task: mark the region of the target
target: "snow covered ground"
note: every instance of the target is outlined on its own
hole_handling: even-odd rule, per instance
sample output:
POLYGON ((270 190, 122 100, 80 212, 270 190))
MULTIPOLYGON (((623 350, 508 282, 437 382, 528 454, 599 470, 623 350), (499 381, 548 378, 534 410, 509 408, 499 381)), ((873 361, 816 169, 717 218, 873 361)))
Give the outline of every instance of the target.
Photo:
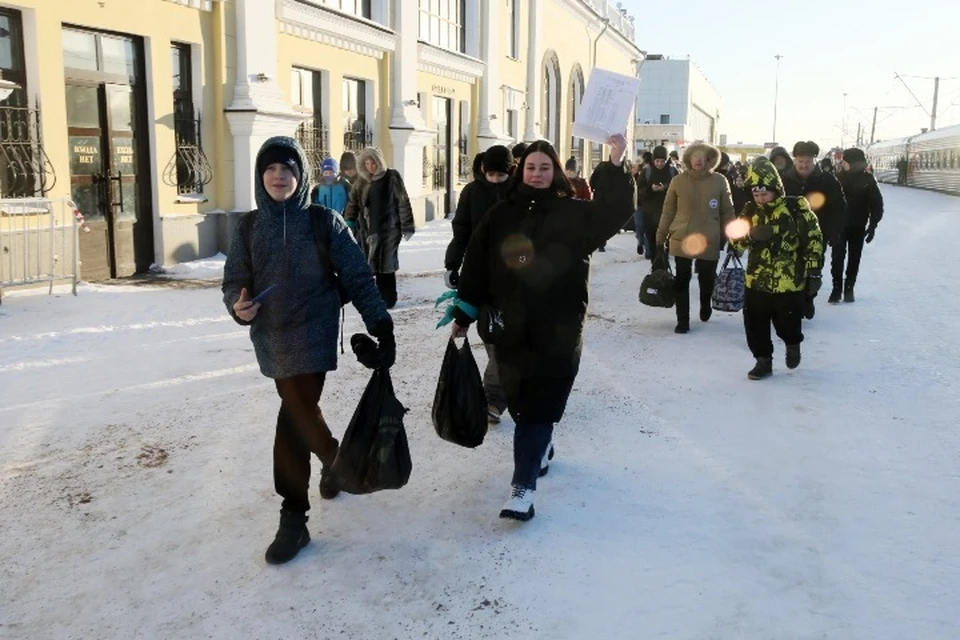
MULTIPOLYGON (((719 313, 684 336, 673 334, 674 312, 639 305, 637 287, 649 264, 635 255, 632 235, 621 234, 594 261, 590 315, 581 375, 556 438, 557 456, 538 493, 536 518, 525 525, 498 519, 511 471, 512 422, 492 428, 483 447, 468 451, 439 440, 430 424, 430 403, 448 332, 434 328, 449 223, 436 221, 402 246, 397 364, 393 373, 398 396, 411 410, 406 421, 415 465, 410 484, 402 490, 321 502, 314 489, 310 544, 289 566, 267 566, 262 556, 275 531, 279 503, 272 490, 271 453, 277 399, 272 383, 259 375, 246 331, 227 318, 216 282, 218 259, 175 268, 172 283, 82 285, 78 296, 7 290, 0 312, 0 638, 260 638, 843 639, 954 639, 960 636, 960 434, 960 343, 957 339, 960 199, 886 186, 887 214, 865 256, 855 304, 821 305, 806 329, 802 366, 788 373, 778 343, 773 379, 752 383, 744 376, 752 364, 739 315, 719 313)), ((368 375, 348 354, 328 380, 323 411, 336 433, 345 428, 368 375)), ((347 336, 361 326, 353 310, 347 316, 347 336)))

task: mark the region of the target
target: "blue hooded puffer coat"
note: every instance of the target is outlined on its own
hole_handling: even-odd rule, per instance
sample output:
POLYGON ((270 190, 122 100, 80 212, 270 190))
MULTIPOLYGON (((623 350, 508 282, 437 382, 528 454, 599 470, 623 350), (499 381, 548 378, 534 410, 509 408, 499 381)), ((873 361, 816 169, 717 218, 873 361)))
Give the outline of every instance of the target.
MULTIPOLYGON (((337 342, 340 308, 338 292, 320 259, 310 220, 309 187, 306 180, 299 180, 294 194, 283 203, 272 200, 263 186, 262 175, 255 175, 255 195, 258 211, 247 240, 243 223, 236 226, 225 263, 222 290, 225 307, 239 324, 250 325, 250 335, 262 374, 275 379, 334 370, 337 365, 337 342), (252 322, 245 322, 234 316, 233 307, 244 287, 251 298, 276 283, 277 288, 265 299, 252 322)), ((341 216, 331 212, 330 259, 363 319, 369 333, 376 336, 392 330, 392 321, 378 292, 365 258, 341 216)), ((279 136, 268 139, 259 150, 257 161, 271 146, 282 146, 295 151, 301 177, 309 174, 305 152, 293 138, 279 136)))

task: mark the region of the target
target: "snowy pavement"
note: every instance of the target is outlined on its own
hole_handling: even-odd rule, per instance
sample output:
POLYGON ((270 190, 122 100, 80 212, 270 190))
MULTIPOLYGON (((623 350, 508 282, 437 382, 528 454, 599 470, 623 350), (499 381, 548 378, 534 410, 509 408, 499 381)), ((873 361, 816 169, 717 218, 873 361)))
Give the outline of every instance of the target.
MULTIPOLYGON (((246 331, 227 317, 214 279, 222 263, 206 260, 172 269, 176 286, 133 283, 81 286, 78 296, 7 290, 0 309, 0 639, 111 638, 745 639, 955 639, 960 636, 960 434, 960 342, 954 325, 960 311, 960 198, 884 186, 887 214, 865 255, 855 304, 819 305, 816 319, 805 325, 802 366, 787 372, 778 342, 772 379, 751 383, 745 375, 751 364, 739 314, 718 313, 683 337, 673 334, 674 312, 639 305, 636 291, 650 264, 635 255, 632 236, 622 233, 594 258, 590 312, 581 374, 556 437, 557 457, 538 488, 536 517, 525 525, 496 518, 510 486, 512 422, 493 427, 480 448, 465 450, 438 439, 430 424, 430 405, 448 331, 434 329, 449 223, 434 222, 402 246, 396 388, 404 405, 415 471, 404 490, 321 502, 313 490, 309 545, 289 566, 267 566, 262 554, 275 533, 279 503, 272 489, 271 452, 277 400, 272 383, 259 374, 246 331)), ((348 354, 328 380, 322 406, 335 433, 343 432, 368 376, 348 354)), ((361 327, 355 310, 347 313, 347 335, 361 327)))

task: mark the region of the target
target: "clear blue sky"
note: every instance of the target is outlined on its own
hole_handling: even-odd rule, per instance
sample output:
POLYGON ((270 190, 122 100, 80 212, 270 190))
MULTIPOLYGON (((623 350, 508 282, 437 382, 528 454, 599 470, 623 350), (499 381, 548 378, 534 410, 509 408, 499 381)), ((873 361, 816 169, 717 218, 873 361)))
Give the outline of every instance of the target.
POLYGON ((799 139, 812 139, 825 149, 839 144, 846 91, 846 146, 853 146, 858 121, 865 127, 867 140, 874 107, 878 106, 876 138, 886 139, 913 134, 930 124, 930 117, 894 74, 898 72, 928 112, 932 109, 933 77, 941 75, 937 127, 960 123, 960 4, 950 0, 924 0, 917 2, 882 0, 863 2, 852 0, 769 1, 689 0, 677 1, 619 0, 635 20, 637 45, 649 54, 659 53, 678 59, 690 57, 720 92, 722 101, 720 133, 728 133, 728 142, 763 142, 772 140, 776 53, 784 56, 780 63, 777 137, 788 149, 799 139))

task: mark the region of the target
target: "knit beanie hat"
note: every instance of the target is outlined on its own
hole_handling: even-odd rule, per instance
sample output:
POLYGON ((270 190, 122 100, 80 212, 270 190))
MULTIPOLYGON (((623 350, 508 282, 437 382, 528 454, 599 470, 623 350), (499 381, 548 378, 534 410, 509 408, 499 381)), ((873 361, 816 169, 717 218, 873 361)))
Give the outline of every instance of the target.
POLYGON ((512 150, 512 155, 514 160, 518 160, 522 157, 525 152, 527 148, 527 144, 522 142, 515 144, 512 150))
POLYGON ((275 145, 269 147, 258 156, 257 163, 257 175, 262 176, 270 165, 279 163, 288 166, 298 179, 301 177, 301 168, 299 164, 299 159, 294 149, 284 146, 275 145))
POLYGON ((660 159, 667 159, 668 153, 666 147, 659 145, 654 148, 653 153, 653 160, 660 159))
POLYGON ((330 171, 334 173, 338 173, 338 166, 336 161, 332 158, 327 158, 322 161, 321 167, 321 172, 330 171))
POLYGON ((484 152, 482 164, 484 172, 489 172, 508 173, 512 164, 512 157, 510 152, 505 146, 499 145, 493 145, 484 152))
POLYGON ((356 170, 357 167, 356 162, 356 158, 354 153, 350 151, 346 151, 342 153, 340 159, 339 164, 342 170, 356 170))
POLYGON ((866 163, 866 158, 864 152, 858 148, 849 148, 843 151, 842 156, 843 160, 852 165, 858 163, 866 163))
POLYGON ((564 166, 565 171, 571 171, 575 172, 578 171, 578 163, 576 157, 570 157, 566 162, 564 166))

